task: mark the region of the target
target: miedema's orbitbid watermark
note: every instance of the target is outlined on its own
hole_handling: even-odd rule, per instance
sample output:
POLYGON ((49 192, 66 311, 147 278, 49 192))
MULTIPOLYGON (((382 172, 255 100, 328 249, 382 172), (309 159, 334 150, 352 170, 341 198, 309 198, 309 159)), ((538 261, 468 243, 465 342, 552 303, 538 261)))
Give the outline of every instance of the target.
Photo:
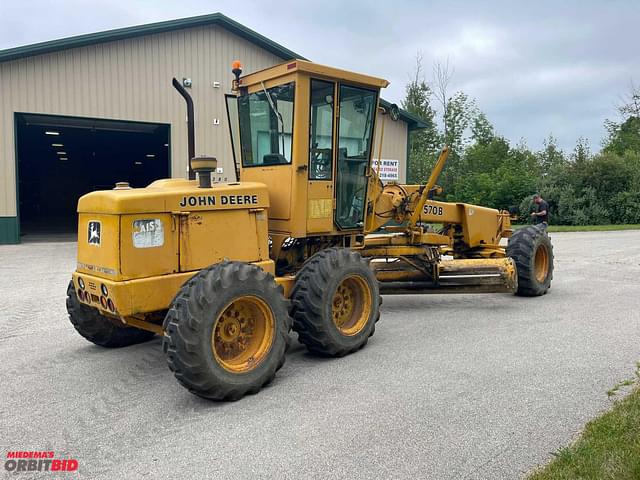
POLYGON ((55 452, 51 451, 8 451, 4 465, 5 470, 9 472, 73 472, 78 470, 79 463, 76 459, 68 458, 55 458, 55 452))

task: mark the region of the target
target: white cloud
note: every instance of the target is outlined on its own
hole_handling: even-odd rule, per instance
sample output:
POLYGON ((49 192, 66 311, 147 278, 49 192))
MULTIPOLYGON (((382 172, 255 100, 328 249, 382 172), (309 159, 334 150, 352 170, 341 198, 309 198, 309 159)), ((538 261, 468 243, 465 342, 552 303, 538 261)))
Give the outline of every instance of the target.
POLYGON ((496 58, 507 58, 513 54, 508 45, 508 36, 504 30, 488 25, 476 24, 459 25, 458 30, 442 37, 438 37, 432 42, 428 43, 425 52, 435 58, 450 58, 456 62, 464 63, 466 60, 475 63, 480 60, 496 58))
POLYGON ((0 18, 0 49, 83 33, 219 11, 312 60, 387 78, 393 84, 382 94, 391 101, 400 102, 418 50, 424 53, 425 71, 429 77, 432 61, 449 57, 455 68, 451 89, 461 89, 472 96, 500 132, 516 143, 523 135, 534 148, 540 146, 543 139, 552 131, 566 149, 570 149, 579 136, 588 136, 594 146, 599 146, 604 118, 615 116, 615 102, 627 89, 632 76, 640 82, 640 56, 637 49, 637 26, 640 15, 640 1, 601 2, 586 0, 550 1, 521 3, 505 0, 471 2, 394 0, 339 0, 309 3, 296 0, 237 0, 183 0, 177 3, 164 0, 57 0, 34 0, 27 2, 3 2, 0 18))

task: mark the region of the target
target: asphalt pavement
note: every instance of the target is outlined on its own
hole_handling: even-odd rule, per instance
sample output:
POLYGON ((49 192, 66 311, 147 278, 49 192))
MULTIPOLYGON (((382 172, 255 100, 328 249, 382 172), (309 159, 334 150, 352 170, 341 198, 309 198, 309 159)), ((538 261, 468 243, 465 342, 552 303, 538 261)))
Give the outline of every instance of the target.
MULTIPOLYGON (((378 329, 365 349, 339 360, 311 357, 296 340, 274 382, 258 394, 233 403, 214 403, 192 396, 176 382, 166 365, 158 337, 149 343, 111 351, 90 344, 76 333, 66 317, 65 290, 76 261, 74 242, 42 242, 0 247, 0 455, 5 463, 7 450, 54 451, 57 457, 78 459, 79 474, 59 474, 60 478, 277 478, 360 479, 371 478, 468 479, 523 478, 535 467, 550 460, 554 451, 575 439, 586 422, 611 405, 606 393, 617 381, 631 377, 640 355, 640 231, 551 234, 556 256, 555 277, 549 294, 538 298, 521 298, 509 295, 437 295, 385 297, 378 329)), ((52 478, 43 474, 22 474, 10 478, 52 478)))

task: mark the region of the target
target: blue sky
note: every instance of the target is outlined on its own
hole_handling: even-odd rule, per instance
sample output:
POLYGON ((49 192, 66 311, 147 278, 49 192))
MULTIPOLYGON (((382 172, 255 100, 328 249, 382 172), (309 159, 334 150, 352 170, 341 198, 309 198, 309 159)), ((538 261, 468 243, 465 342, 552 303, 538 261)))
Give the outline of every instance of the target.
POLYGON ((79 34, 219 11, 314 61, 383 77, 392 82, 383 94, 386 99, 400 103, 404 95, 404 88, 414 69, 416 52, 422 52, 426 80, 430 82, 432 63, 448 59, 455 68, 450 89, 463 91, 473 98, 502 135, 514 142, 524 138, 530 147, 539 148, 546 137, 552 133, 565 150, 572 150, 578 137, 586 137, 596 152, 604 135, 603 123, 606 118, 617 119, 615 108, 633 80, 640 83, 640 52, 638 34, 640 23, 640 1, 494 1, 476 2, 395 0, 391 1, 309 2, 288 0, 272 1, 218 1, 184 0, 179 1, 83 0, 32 1, 12 2, 2 0, 0 4, 0 49, 79 34))

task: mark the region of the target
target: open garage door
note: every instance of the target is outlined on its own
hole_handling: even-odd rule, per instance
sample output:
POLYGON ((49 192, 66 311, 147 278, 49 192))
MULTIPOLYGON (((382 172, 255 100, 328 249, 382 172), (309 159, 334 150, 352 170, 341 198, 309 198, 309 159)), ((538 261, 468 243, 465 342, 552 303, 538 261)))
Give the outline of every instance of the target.
POLYGON ((111 189, 117 181, 128 181, 132 187, 143 187, 157 179, 170 177, 169 125, 146 123, 19 113, 16 117, 16 127, 20 228, 24 237, 75 232, 77 219, 76 208, 79 197, 94 190, 111 189))

